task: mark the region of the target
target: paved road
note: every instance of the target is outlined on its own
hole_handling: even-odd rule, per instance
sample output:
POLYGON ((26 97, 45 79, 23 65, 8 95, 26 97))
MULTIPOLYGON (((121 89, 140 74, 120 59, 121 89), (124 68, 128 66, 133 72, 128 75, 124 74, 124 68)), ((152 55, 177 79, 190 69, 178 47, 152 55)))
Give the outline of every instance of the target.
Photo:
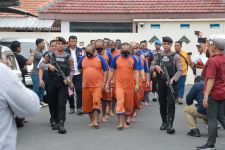
MULTIPOLYGON (((32 118, 29 118, 29 123, 23 128, 19 129, 18 134, 18 139, 17 150, 116 150, 185 150, 194 150, 196 146, 206 143, 207 133, 207 126, 199 119, 200 126, 200 130, 202 134, 202 138, 189 137, 185 135, 188 131, 187 125, 182 111, 184 106, 176 106, 176 117, 175 121, 176 135, 169 135, 159 130, 161 122, 159 114, 159 104, 151 102, 151 106, 145 106, 133 125, 128 129, 121 131, 117 130, 116 118, 110 119, 108 123, 101 125, 99 130, 88 128, 88 115, 80 116, 74 115, 67 115, 66 127, 68 132, 66 135, 59 135, 56 131, 52 131, 49 125, 49 114, 47 108, 43 108, 40 114, 32 118)), ((225 150, 225 134, 224 130, 219 130, 219 137, 217 140, 217 150, 225 150)))

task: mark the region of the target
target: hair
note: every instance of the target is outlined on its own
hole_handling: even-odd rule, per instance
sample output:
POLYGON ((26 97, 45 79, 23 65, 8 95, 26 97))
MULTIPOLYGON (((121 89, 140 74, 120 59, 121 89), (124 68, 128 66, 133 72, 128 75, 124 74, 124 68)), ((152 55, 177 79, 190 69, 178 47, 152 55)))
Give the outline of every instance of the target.
POLYGON ((10 44, 12 45, 10 46, 12 51, 15 52, 17 51, 17 48, 21 46, 20 42, 18 41, 14 41, 10 44))
POLYGON ((86 50, 86 47, 83 47, 82 50, 86 50))
POLYGON ((50 42, 50 46, 53 42, 56 42, 56 40, 51 40, 50 42))
POLYGON ((182 47, 182 43, 183 42, 179 41, 174 42, 180 44, 181 48, 182 47))
POLYGON ((194 81, 194 83, 200 82, 205 80, 204 79, 202 76, 197 76, 194 81))
POLYGON ((40 38, 39 37, 36 41, 36 45, 37 47, 40 43, 44 42, 44 39, 40 38))
POLYGON ((88 44, 85 49, 85 50, 89 47, 91 47, 94 52, 96 49, 92 44, 88 44))
POLYGON ((97 39, 96 41, 97 42, 95 43, 100 42, 104 43, 105 42, 101 39, 97 39))
POLYGON ((102 39, 104 40, 108 40, 109 41, 111 39, 107 38, 102 39))
POLYGON ((126 42, 125 42, 121 44, 121 48, 124 46, 129 46, 130 48, 130 44, 126 42))
POLYGON ((71 35, 69 38, 69 42, 72 38, 73 39, 77 40, 77 36, 75 36, 71 35))
POLYGON ((91 43, 96 40, 91 40, 90 43, 91 43))

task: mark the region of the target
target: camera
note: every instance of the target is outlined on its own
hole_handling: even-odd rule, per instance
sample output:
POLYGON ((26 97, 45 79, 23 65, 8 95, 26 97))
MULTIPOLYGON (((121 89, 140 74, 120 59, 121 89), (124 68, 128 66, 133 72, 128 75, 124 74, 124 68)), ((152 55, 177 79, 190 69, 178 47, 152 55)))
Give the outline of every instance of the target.
POLYGON ((192 55, 192 52, 190 52, 186 53, 190 56, 192 55))
POLYGON ((144 22, 140 22, 140 26, 143 27, 145 23, 144 22))

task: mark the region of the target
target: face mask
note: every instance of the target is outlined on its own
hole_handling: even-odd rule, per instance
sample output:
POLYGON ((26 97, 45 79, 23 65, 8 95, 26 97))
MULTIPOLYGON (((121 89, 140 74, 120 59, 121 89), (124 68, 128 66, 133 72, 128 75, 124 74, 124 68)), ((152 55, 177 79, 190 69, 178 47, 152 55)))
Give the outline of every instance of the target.
POLYGON ((104 48, 96 48, 97 51, 100 55, 102 53, 103 49, 104 48))
POLYGON ((131 54, 130 53, 129 51, 122 51, 121 54, 124 55, 122 56, 126 58, 127 57, 131 54))
POLYGON ((115 50, 115 48, 113 48, 112 47, 111 52, 114 52, 115 50))
POLYGON ((93 54, 91 52, 87 51, 86 54, 87 57, 89 58, 93 57, 93 54))

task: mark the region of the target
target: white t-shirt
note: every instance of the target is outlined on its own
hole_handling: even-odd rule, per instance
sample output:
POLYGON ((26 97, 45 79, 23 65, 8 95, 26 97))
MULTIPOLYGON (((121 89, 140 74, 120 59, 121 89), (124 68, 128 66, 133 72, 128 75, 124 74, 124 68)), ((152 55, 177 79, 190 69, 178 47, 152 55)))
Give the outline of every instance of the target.
POLYGON ((73 57, 74 63, 74 75, 79 75, 80 73, 79 69, 78 71, 78 65, 77 67, 78 64, 76 54, 76 49, 77 48, 73 49, 70 48, 72 59, 73 57))
MULTIPOLYGON (((192 60, 194 64, 197 64, 202 63, 203 65, 203 67, 206 63, 208 59, 205 54, 206 53, 204 53, 194 56, 192 60)), ((201 76, 203 69, 199 68, 196 68, 196 76, 201 76)))
POLYGON ((194 64, 197 64, 199 60, 204 64, 202 65, 205 65, 208 59, 205 54, 206 53, 202 53, 202 54, 197 55, 193 57, 193 60, 192 60, 194 64))

